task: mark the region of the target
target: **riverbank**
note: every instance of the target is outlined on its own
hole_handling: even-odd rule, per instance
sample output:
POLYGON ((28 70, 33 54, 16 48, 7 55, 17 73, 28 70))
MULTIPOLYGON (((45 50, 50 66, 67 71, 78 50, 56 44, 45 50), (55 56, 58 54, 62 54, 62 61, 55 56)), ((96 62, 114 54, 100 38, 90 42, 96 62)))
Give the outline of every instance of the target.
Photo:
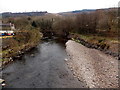
POLYGON ((109 55, 107 55, 103 53, 100 51, 93 49, 88 48, 80 44, 75 42, 76 41, 69 40, 66 44, 66 50, 68 54, 69 58, 67 62, 68 66, 70 67, 73 72, 74 75, 81 81, 85 82, 88 87, 91 88, 118 88, 118 60, 114 58, 109 55))
POLYGON ((5 65, 14 60, 17 58, 20 58, 25 52, 29 51, 33 48, 36 47, 42 37, 42 34, 37 30, 20 30, 22 31, 17 31, 15 36, 11 37, 13 38, 8 38, 2 39, 2 53, 1 51, 2 55, 2 60, 1 58, 2 62, 2 65, 5 65))
POLYGON ((112 56, 119 60, 120 60, 120 54, 119 47, 120 41, 119 43, 118 37, 111 37, 113 38, 103 36, 93 35, 82 35, 74 33, 71 33, 69 36, 70 39, 79 43, 89 48, 93 48, 101 51, 104 52, 104 53, 112 56))
POLYGON ((74 88, 85 88, 86 86, 81 82, 76 79, 66 64, 64 60, 67 58, 67 54, 65 48, 65 46, 63 42, 57 39, 48 39, 46 40, 41 40, 40 44, 33 50, 29 52, 22 57, 22 59, 14 61, 13 63, 7 65, 7 67, 3 68, 2 71, 2 79, 6 80, 5 81, 5 85, 4 88, 74 88))

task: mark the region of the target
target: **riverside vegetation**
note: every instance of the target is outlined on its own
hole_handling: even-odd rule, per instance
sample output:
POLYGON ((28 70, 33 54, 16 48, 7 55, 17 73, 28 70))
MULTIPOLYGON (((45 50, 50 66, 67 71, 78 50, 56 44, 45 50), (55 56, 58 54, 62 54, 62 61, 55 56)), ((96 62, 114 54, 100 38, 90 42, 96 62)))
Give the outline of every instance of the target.
POLYGON ((11 38, 6 38, 2 40, 2 46, 3 44, 2 51, 2 56, 3 64, 5 64, 9 62, 9 61, 13 61, 14 58, 18 58, 27 51, 28 51, 33 48, 39 43, 40 39, 42 36, 42 34, 37 30, 31 30, 33 31, 25 30, 21 30, 17 32, 15 32, 15 36, 14 36, 11 38))
POLYGON ((56 14, 46 13, 45 15, 39 16, 26 16, 8 17, 4 17, 3 19, 3 23, 14 23, 16 28, 15 35, 13 38, 5 39, 3 39, 3 48, 2 52, 3 56, 3 60, 5 61, 18 54, 19 53, 23 53, 20 51, 24 51, 24 49, 29 49, 27 48, 33 47, 37 44, 42 36, 41 32, 42 34, 43 32, 43 36, 47 35, 50 36, 59 36, 64 38, 64 37, 69 39, 73 38, 74 40, 77 37, 81 38, 90 43, 102 46, 104 46, 105 49, 110 50, 113 52, 118 53, 118 44, 120 43, 118 40, 118 30, 120 29, 118 20, 119 22, 118 9, 116 8, 112 8, 108 9, 101 9, 93 11, 88 12, 72 13, 67 13, 67 15, 61 15, 60 13, 56 14))

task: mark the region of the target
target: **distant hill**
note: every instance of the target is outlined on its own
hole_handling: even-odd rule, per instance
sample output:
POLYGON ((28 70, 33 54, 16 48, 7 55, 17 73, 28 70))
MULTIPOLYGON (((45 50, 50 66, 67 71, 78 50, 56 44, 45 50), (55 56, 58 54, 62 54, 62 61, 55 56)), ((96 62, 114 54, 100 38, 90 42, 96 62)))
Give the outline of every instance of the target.
MULTIPOLYGON (((26 12, 14 13, 8 12, 2 13, 2 16, 3 18, 8 17, 13 17, 26 16, 40 16, 48 14, 50 14, 46 11, 42 11, 38 12, 26 12)), ((79 13, 85 12, 89 12, 87 13, 96 11, 101 10, 103 11, 104 9, 105 11, 112 10, 116 10, 119 8, 115 7, 117 8, 110 8, 96 9, 87 9, 79 10, 64 12, 62 12, 54 14, 54 15, 59 16, 59 15, 62 16, 73 16, 79 13)), ((52 14, 52 13, 51 12, 51 14, 52 14)), ((0 13, 0 15, 1 15, 1 14, 0 13)))
POLYGON ((97 10, 95 9, 84 9, 82 10, 77 10, 69 12, 71 13, 76 13, 85 12, 89 12, 97 10))
POLYGON ((115 7, 113 8, 109 8, 97 9, 88 9, 78 10, 65 12, 57 13, 60 15, 66 16, 70 16, 75 15, 79 13, 88 12, 88 13, 91 12, 98 11, 102 10, 103 11, 116 10, 119 8, 115 7))
POLYGON ((27 12, 15 13, 8 12, 2 13, 2 16, 3 18, 8 17, 12 17, 25 16, 41 16, 46 14, 48 12, 46 11, 42 12, 27 12))
POLYGON ((78 10, 65 12, 58 13, 61 15, 68 16, 68 15, 72 15, 83 12, 89 12, 96 11, 96 9, 84 9, 82 10, 78 10))

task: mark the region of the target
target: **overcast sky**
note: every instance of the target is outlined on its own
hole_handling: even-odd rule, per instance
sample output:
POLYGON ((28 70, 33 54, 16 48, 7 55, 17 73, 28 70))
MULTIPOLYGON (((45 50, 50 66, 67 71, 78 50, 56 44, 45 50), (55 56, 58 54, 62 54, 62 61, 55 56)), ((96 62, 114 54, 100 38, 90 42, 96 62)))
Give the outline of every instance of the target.
POLYGON ((3 12, 23 12, 27 11, 25 12, 34 11, 47 11, 51 13, 55 13, 69 11, 75 10, 88 9, 95 9, 104 8, 113 7, 117 7, 118 5, 119 0, 0 0, 0 13, 3 12))

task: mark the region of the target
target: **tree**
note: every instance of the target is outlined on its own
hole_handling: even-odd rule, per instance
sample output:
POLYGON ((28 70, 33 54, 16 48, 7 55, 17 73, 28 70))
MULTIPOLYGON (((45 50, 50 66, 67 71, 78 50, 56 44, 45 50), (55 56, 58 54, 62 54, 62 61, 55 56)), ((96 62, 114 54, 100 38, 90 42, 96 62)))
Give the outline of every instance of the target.
POLYGON ((32 24, 33 27, 37 27, 37 25, 35 21, 33 21, 32 24))
POLYGON ((57 21, 53 24, 53 29, 58 35, 62 35, 67 37, 72 30, 73 32, 74 27, 75 29, 75 24, 73 19, 71 18, 63 18, 57 21))
POLYGON ((82 13, 77 15, 76 18, 76 24, 78 25, 76 25, 78 33, 82 33, 86 34, 91 33, 95 33, 96 32, 97 20, 97 14, 94 12, 90 12, 92 13, 82 13))

